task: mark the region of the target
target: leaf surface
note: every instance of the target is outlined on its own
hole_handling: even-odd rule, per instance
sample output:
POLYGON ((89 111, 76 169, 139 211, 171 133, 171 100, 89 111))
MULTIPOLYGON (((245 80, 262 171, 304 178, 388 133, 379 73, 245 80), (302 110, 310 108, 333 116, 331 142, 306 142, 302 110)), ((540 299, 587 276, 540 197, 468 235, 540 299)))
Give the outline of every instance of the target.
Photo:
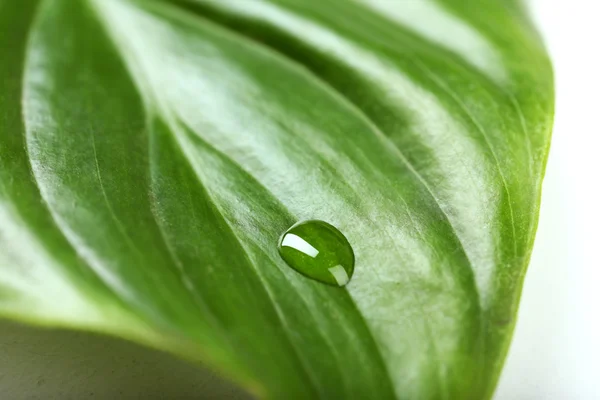
POLYGON ((92 330, 121 336, 212 365, 258 396, 269 398, 340 398, 477 399, 491 397, 511 336, 523 278, 533 243, 553 110, 552 71, 544 50, 518 2, 343 0, 162 1, 106 0, 1 0, 0 13, 0 157, 0 314, 27 322, 92 330), (277 239, 290 225, 306 219, 319 219, 334 225, 349 239, 356 257, 355 277, 344 289, 318 284, 287 267, 277 253, 277 239))

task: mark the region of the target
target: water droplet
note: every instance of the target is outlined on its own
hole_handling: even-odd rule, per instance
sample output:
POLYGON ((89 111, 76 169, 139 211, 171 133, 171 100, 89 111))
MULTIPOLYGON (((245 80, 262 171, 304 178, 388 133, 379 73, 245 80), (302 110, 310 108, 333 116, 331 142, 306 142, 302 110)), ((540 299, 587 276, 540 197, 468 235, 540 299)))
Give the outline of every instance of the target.
POLYGON ((336 286, 345 286, 351 278, 354 270, 354 253, 346 237, 335 227, 325 222, 317 220, 308 220, 296 224, 289 228, 280 238, 278 249, 281 256, 290 267, 308 277, 324 283, 336 286))

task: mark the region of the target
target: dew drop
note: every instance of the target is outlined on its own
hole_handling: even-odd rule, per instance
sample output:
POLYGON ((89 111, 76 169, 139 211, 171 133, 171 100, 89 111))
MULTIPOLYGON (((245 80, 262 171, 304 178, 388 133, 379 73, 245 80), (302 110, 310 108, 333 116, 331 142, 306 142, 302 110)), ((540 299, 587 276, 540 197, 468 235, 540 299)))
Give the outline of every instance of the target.
POLYGON ((317 281, 336 286, 345 286, 350 280, 354 271, 354 254, 351 246, 345 236, 335 227, 323 221, 317 220, 308 220, 297 223, 291 227, 281 236, 278 247, 279 253, 286 263, 291 267, 302 274, 317 281))

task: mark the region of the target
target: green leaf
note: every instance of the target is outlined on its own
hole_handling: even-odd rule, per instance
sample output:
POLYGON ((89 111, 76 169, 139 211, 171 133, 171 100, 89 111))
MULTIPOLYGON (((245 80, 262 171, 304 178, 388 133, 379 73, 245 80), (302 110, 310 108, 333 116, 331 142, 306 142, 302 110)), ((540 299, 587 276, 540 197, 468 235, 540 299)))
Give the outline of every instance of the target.
POLYGON ((481 399, 491 397, 510 340, 523 279, 533 243, 553 111, 552 73, 548 58, 519 1, 263 0, 191 1, 145 0, 0 0, 0 315, 30 323, 90 330, 120 336, 211 365, 261 398, 481 399), (289 268, 277 253, 278 237, 295 222, 311 219, 323 220, 338 228, 352 245, 356 261, 353 279, 344 289, 316 282, 289 268))

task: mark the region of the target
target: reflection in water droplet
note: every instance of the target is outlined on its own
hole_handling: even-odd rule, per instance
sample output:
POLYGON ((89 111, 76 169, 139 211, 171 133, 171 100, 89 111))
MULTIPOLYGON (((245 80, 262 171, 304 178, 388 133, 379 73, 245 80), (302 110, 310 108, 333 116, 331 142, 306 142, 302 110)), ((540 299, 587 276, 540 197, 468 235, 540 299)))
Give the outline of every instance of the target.
POLYGON ((278 248, 281 256, 289 266, 306 276, 321 282, 336 286, 345 286, 351 278, 354 270, 354 256, 353 251, 348 241, 340 231, 328 223, 317 220, 309 220, 295 224, 282 235, 278 248))

